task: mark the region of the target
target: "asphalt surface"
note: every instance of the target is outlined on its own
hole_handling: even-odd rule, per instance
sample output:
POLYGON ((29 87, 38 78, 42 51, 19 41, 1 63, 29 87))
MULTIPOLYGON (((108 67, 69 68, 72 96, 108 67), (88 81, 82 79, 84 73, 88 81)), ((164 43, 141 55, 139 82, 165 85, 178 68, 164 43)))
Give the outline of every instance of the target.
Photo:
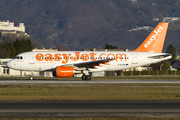
POLYGON ((39 118, 44 117, 48 118, 69 117, 106 117, 135 118, 133 117, 140 118, 180 118, 180 101, 49 101, 43 102, 39 101, 39 102, 35 101, 29 102, 20 102, 22 101, 16 102, 4 101, 3 103, 1 100, 0 105, 0 118, 24 118, 24 117, 28 118, 39 117, 39 118))
POLYGON ((119 84, 126 83, 139 84, 143 83, 141 84, 180 84, 180 80, 126 80, 120 79, 118 80, 93 80, 89 81, 75 80, 31 80, 33 81, 29 80, 0 80, 0 84, 117 84, 115 83, 119 84))
MULTIPOLYGON (((59 118, 66 117, 64 118, 85 117, 108 117, 129 118, 180 118, 180 101, 31 101, 27 102, 21 101, 0 101, 0 118, 59 118)), ((34 81, 26 80, 0 80, 0 84, 27 84, 31 85, 42 84, 56 84, 54 85, 61 84, 85 84, 83 83, 92 84, 100 84, 129 83, 156 84, 180 84, 180 80, 124 80, 105 80, 77 81, 79 80, 74 81, 68 80, 69 81, 61 80, 32 80, 34 81)), ((171 86, 174 87, 176 86, 171 86)))

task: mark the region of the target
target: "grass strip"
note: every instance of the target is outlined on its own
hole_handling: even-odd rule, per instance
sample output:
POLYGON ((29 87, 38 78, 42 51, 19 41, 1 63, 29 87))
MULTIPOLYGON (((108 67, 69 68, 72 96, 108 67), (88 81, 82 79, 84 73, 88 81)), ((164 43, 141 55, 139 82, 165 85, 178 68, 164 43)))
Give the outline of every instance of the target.
POLYGON ((175 86, 177 87, 167 86, 155 86, 157 87, 149 86, 140 86, 134 85, 128 86, 114 85, 103 85, 74 87, 75 86, 48 86, 40 85, 36 86, 26 85, 0 85, 0 100, 3 101, 163 101, 176 100, 176 101, 180 100, 180 85, 175 86))

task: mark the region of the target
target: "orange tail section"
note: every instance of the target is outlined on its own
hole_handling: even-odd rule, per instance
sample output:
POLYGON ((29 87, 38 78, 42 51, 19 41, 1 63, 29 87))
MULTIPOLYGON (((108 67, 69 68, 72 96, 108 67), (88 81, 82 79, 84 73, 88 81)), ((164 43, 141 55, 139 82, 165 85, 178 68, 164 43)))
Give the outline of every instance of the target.
POLYGON ((168 25, 170 23, 164 22, 160 22, 162 23, 159 23, 156 27, 151 33, 139 47, 135 50, 133 51, 138 52, 152 52, 161 53, 163 48, 164 42, 166 36, 168 25))

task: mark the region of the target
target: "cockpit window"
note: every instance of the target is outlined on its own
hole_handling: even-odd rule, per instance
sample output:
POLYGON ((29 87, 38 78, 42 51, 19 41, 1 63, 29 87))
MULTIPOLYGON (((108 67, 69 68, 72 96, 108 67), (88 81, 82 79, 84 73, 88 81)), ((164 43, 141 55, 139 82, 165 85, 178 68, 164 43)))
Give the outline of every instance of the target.
POLYGON ((17 56, 13 59, 17 59, 22 60, 24 58, 21 56, 17 56))

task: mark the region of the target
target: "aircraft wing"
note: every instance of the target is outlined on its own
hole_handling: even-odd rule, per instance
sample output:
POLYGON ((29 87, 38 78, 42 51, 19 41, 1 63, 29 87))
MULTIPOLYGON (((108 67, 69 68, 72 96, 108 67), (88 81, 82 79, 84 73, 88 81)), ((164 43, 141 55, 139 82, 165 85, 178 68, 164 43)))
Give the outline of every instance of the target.
POLYGON ((67 64, 63 66, 70 66, 79 67, 92 68, 95 66, 99 66, 101 64, 107 64, 108 66, 108 62, 112 61, 113 60, 115 59, 106 59, 102 60, 90 61, 78 63, 72 64, 67 64))
POLYGON ((81 67, 90 67, 99 66, 101 64, 109 64, 107 63, 111 61, 115 59, 105 59, 103 60, 89 61, 88 62, 78 63, 74 64, 74 66, 81 67))

